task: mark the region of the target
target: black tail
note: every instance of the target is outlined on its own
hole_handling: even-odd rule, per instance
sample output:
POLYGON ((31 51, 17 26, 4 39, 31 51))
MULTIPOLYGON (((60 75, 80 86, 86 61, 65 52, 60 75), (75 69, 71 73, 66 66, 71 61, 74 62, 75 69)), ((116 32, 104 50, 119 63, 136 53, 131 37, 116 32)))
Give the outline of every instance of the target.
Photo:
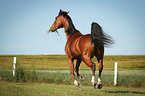
POLYGON ((94 43, 96 48, 99 44, 99 46, 108 47, 112 44, 114 43, 112 39, 112 37, 105 33, 103 31, 100 25, 94 22, 93 22, 91 26, 91 43, 94 43))

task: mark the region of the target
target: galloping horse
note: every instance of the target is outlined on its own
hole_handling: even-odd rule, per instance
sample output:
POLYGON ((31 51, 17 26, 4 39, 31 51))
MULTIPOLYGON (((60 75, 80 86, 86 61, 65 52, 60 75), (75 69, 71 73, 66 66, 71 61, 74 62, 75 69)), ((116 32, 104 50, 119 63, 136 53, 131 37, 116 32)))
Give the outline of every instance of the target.
POLYGON ((65 50, 68 60, 70 71, 72 77, 75 85, 79 87, 83 86, 77 82, 75 78, 74 71, 74 65, 73 63, 74 59, 77 59, 77 62, 75 67, 75 71, 77 75, 77 76, 80 80, 84 80, 84 77, 79 74, 79 67, 82 60, 87 66, 89 66, 92 70, 92 79, 91 81, 95 89, 96 88, 102 88, 101 79, 101 73, 103 69, 103 61, 104 51, 104 47, 109 45, 113 43, 112 38, 108 35, 103 32, 101 26, 98 24, 94 22, 92 23, 91 28, 91 34, 84 35, 77 30, 74 25, 69 15, 68 16, 68 12, 62 11, 60 8, 60 11, 57 17, 56 17, 54 22, 51 26, 49 30, 49 32, 54 32, 58 30, 56 29, 62 28, 66 29, 65 30, 67 41, 65 48, 65 50), (95 56, 97 58, 99 65, 99 72, 98 83, 95 83, 95 73, 96 67, 95 63, 91 61, 91 57, 92 58, 95 56))

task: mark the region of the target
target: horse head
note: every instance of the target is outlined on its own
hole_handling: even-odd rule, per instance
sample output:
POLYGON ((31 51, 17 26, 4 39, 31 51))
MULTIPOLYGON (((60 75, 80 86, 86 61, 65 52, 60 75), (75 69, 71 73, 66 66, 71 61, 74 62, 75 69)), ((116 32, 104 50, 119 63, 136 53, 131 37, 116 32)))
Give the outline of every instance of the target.
POLYGON ((57 31, 57 29, 65 27, 64 28, 66 27, 64 26, 68 26, 66 22, 65 24, 66 18, 64 17, 68 15, 67 14, 70 12, 68 11, 69 12, 65 12, 60 9, 58 16, 56 17, 54 22, 50 27, 49 31, 47 32, 53 32, 57 31))

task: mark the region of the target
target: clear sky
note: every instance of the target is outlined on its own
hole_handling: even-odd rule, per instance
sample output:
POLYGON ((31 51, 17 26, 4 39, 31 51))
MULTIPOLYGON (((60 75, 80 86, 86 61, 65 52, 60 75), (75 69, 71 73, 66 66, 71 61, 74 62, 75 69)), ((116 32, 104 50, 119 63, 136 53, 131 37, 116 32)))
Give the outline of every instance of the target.
POLYGON ((55 18, 58 14, 59 10, 61 9, 65 11, 70 11, 69 15, 70 15, 75 26, 81 33, 86 34, 91 33, 91 23, 96 22, 100 24, 105 32, 111 36, 112 36, 116 43, 110 48, 105 48, 105 55, 145 55, 145 0, 0 0, 0 54, 65 54, 64 47, 65 47, 66 39, 64 29, 58 29, 59 35, 56 33, 52 33, 46 34, 49 29, 50 25, 54 22, 55 18))

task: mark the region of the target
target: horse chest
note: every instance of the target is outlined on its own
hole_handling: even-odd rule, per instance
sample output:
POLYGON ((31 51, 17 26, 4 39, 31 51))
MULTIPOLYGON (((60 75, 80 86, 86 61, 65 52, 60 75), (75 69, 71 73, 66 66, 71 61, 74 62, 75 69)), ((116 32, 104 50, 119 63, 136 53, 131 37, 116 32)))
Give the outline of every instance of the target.
POLYGON ((70 41, 66 43, 66 47, 65 48, 66 54, 72 57, 73 58, 80 56, 81 52, 79 46, 79 42, 80 38, 81 37, 77 38, 69 40, 70 41))

